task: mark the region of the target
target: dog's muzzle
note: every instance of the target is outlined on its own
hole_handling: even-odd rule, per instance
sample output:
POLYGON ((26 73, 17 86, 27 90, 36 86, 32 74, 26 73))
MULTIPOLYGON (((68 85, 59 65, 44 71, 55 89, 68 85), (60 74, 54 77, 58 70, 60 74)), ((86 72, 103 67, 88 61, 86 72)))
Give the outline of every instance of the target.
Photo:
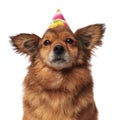
POLYGON ((61 45, 56 45, 53 50, 54 55, 53 62, 58 63, 62 63, 66 61, 65 58, 65 50, 63 46, 61 45))
POLYGON ((70 67, 72 64, 72 62, 70 56, 67 51, 65 47, 60 44, 58 44, 54 46, 51 52, 48 57, 48 62, 47 60, 48 65, 58 70, 59 70, 70 67))

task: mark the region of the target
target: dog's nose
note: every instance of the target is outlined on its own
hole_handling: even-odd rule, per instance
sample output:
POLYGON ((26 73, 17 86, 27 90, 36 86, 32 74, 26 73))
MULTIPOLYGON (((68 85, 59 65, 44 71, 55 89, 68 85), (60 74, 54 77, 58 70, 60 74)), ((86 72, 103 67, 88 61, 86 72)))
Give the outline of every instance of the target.
POLYGON ((60 45, 56 45, 54 48, 54 53, 58 55, 59 55, 63 54, 65 50, 63 46, 60 45))

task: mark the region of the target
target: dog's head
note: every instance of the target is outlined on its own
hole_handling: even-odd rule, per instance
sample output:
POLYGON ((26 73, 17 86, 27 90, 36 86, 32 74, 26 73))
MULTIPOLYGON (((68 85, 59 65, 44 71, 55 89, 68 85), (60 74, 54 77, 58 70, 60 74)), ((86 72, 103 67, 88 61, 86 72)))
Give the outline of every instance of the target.
POLYGON ((76 66, 79 66, 88 65, 91 55, 92 49, 96 47, 96 46, 100 46, 102 42, 101 41, 104 31, 104 25, 102 24, 94 24, 77 30, 74 34, 69 28, 65 28, 64 26, 60 26, 53 28, 48 29, 45 33, 42 38, 41 38, 34 34, 20 34, 11 38, 12 40, 12 44, 14 45, 18 52, 23 53, 25 53, 30 56, 31 63, 37 59, 39 59, 41 63, 48 67, 49 67, 56 70, 60 70, 76 66))

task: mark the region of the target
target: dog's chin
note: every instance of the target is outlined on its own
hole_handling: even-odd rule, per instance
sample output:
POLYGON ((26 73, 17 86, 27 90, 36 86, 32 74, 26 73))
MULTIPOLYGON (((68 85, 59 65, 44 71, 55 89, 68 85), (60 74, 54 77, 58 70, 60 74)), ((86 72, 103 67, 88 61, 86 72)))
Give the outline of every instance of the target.
POLYGON ((60 70, 69 68, 70 66, 71 68, 72 63, 69 61, 61 58, 57 59, 59 58, 55 59, 54 59, 47 62, 48 65, 52 68, 56 70, 60 70))

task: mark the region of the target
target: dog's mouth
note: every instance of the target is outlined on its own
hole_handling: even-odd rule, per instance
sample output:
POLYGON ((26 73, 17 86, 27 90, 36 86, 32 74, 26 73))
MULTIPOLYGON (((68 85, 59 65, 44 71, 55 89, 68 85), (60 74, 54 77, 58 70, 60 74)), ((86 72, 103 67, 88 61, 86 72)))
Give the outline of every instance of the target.
POLYGON ((59 55, 57 55, 53 53, 51 53, 47 62, 49 66, 57 70, 59 70, 70 67, 72 65, 72 61, 70 59, 68 54, 66 53, 59 55))
POLYGON ((56 58, 51 61, 54 63, 60 64, 66 62, 66 60, 62 58, 56 58))

